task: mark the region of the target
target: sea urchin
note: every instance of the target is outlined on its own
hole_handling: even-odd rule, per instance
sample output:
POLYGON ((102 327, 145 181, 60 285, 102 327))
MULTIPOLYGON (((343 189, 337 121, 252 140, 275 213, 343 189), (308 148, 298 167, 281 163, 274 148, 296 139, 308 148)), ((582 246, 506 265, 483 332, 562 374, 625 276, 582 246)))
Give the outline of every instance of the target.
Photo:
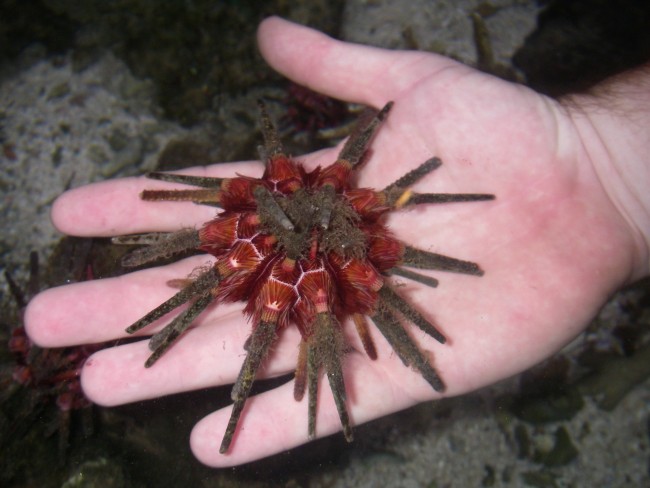
POLYGON ((308 390, 308 436, 314 438, 318 376, 322 370, 326 373, 346 439, 352 440, 341 361, 346 349, 341 326, 351 317, 367 355, 372 359, 378 357, 365 320, 368 315, 406 366, 416 369, 437 392, 444 389, 443 381, 404 329, 403 321, 411 322, 443 344, 446 338, 390 286, 385 277, 395 275, 435 287, 438 280, 407 268, 444 270, 480 276, 484 274, 477 264, 410 247, 394 237, 381 220, 388 212, 410 205, 487 200, 495 198, 487 194, 434 194, 413 192, 408 187, 441 165, 440 159, 432 158, 380 191, 352 187, 351 176, 360 163, 376 129, 392 107, 392 101, 356 129, 333 164, 309 172, 286 155, 263 104, 259 102, 264 145, 261 150, 266 166, 262 179, 242 176, 231 178, 210 178, 151 172, 149 178, 199 187, 185 190, 144 190, 140 197, 148 201, 187 201, 221 207, 222 211, 199 229, 186 229, 175 232, 116 237, 113 242, 124 244, 146 244, 125 257, 125 266, 137 266, 188 250, 200 250, 216 258, 208 268, 196 270, 187 280, 174 280, 183 284, 179 292, 126 329, 134 333, 189 301, 189 306, 149 340, 152 353, 144 365, 150 368, 211 302, 246 302, 244 312, 252 321, 252 332, 245 345, 247 354, 231 394, 234 406, 219 452, 225 453, 229 447, 244 405, 258 371, 279 332, 293 322, 301 333, 293 395, 298 402, 308 390))

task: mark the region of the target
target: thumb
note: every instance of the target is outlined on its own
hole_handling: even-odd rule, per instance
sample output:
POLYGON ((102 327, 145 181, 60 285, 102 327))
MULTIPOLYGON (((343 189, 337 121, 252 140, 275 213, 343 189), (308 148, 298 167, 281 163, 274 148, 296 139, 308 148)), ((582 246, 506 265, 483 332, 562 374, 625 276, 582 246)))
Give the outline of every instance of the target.
POLYGON ((415 51, 393 51, 339 41, 312 29, 275 17, 270 17, 261 23, 258 30, 258 44, 263 57, 276 70, 296 82, 324 94, 344 100, 379 107, 389 100, 398 98, 401 93, 410 89, 421 80, 457 63, 443 56, 415 51))

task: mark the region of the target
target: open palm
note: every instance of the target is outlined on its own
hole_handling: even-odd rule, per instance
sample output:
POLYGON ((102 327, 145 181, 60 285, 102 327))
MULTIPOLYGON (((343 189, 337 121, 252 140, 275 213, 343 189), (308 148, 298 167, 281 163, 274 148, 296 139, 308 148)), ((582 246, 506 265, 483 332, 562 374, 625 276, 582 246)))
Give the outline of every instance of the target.
MULTIPOLYGON (((401 279, 397 290, 437 324, 450 341, 442 346, 416 329, 409 332, 431 359, 447 385, 446 395, 459 395, 520 372, 558 350, 580 331, 608 297, 632 276, 633 239, 629 228, 608 199, 590 163, 570 113, 554 101, 439 56, 426 53, 388 51, 337 42, 311 30, 271 18, 260 26, 260 48, 271 65, 294 81, 337 98, 379 107, 392 99, 396 104, 372 144, 372 156, 358 175, 358 186, 382 188, 435 154, 444 165, 418 182, 414 189, 424 192, 496 194, 494 202, 429 205, 390 214, 388 225, 400 239, 416 247, 479 263, 486 273, 482 278, 438 272, 439 288, 433 289, 401 279)), ((89 398, 102 405, 115 405, 210 386, 233 383, 244 359, 243 343, 251 331, 238 304, 210 308, 191 331, 152 368, 142 367, 149 352, 145 341, 99 351, 85 365, 81 381, 89 398)), ((165 282, 184 276, 207 259, 195 257, 168 266, 136 272, 126 276, 72 285, 46 291, 31 302, 26 315, 27 330, 38 344, 51 347, 108 340, 125 336, 124 328, 175 293, 165 282)), ((171 230, 200 224, 214 216, 214 209, 191 204, 139 201, 140 190, 164 185, 139 177, 96 184, 70 191, 56 200, 52 220, 62 232, 88 237, 171 230)), ((219 455, 219 445, 230 414, 230 406, 199 421, 190 441, 197 457, 208 465, 234 466, 307 442, 307 405, 293 400, 291 383, 249 399, 230 454, 219 455)), ((348 353, 343 362, 351 421, 358 424, 438 396, 419 374, 406 368, 377 331, 371 330, 378 349, 378 359, 372 362, 361 352, 348 353)), ((284 331, 265 366, 264 375, 275 376, 295 369, 299 333, 291 329, 284 331)), ((329 389, 321 387, 316 434, 325 436, 341 428, 329 389)), ((239 163, 193 169, 193 173, 214 176, 261 175, 260 163, 239 163)), ((329 149, 300 159, 309 167, 333 162, 337 151, 329 149)), ((363 350, 348 325, 348 339, 358 352, 363 350)), ((147 335, 161 326, 144 329, 147 335)))

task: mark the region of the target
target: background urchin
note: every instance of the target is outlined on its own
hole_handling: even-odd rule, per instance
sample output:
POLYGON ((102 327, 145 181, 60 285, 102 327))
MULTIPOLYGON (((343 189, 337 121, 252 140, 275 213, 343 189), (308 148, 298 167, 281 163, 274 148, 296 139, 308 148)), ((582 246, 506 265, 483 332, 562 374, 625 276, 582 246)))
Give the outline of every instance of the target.
POLYGON ((384 189, 354 188, 351 180, 377 128, 393 106, 391 101, 372 117, 363 117, 333 164, 309 172, 284 153, 276 130, 260 101, 261 125, 265 143, 260 151, 267 166, 262 178, 239 176, 232 178, 214 178, 150 172, 149 178, 199 187, 186 190, 144 190, 142 199, 150 201, 187 201, 221 207, 222 211, 199 229, 186 229, 175 232, 142 234, 114 238, 114 243, 146 245, 128 255, 122 264, 133 267, 189 250, 200 250, 215 257, 213 265, 195 270, 189 278, 172 283, 181 287, 179 292, 126 329, 132 334, 189 301, 189 306, 149 340, 152 353, 144 365, 150 368, 211 302, 246 302, 244 312, 252 321, 252 332, 245 345, 247 354, 230 396, 235 403, 219 452, 227 452, 255 377, 279 332, 293 322, 302 334, 294 383, 294 397, 299 402, 308 390, 308 436, 314 438, 318 378, 322 369, 327 375, 346 440, 352 440, 341 361, 346 349, 341 325, 351 317, 368 357, 376 360, 376 350, 365 319, 369 316, 403 362, 420 373, 435 390, 444 391, 444 382, 401 324, 409 321, 443 344, 446 338, 391 287, 386 278, 394 274, 435 288, 438 280, 407 268, 444 270, 479 276, 484 274, 477 264, 410 247, 393 236, 382 220, 388 212, 410 205, 487 200, 495 198, 488 194, 437 194, 412 192, 409 187, 442 164, 439 158, 431 158, 384 189))

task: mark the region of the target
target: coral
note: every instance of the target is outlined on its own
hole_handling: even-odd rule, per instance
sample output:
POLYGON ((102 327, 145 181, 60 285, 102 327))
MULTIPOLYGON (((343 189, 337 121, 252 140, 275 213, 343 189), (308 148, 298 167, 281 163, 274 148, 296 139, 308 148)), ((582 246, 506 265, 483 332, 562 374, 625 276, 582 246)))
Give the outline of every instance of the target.
POLYGON ((30 482, 35 486, 51 486, 44 479, 50 480, 62 474, 71 457, 75 440, 82 437, 86 442, 94 430, 93 405, 83 394, 80 382, 80 371, 89 356, 103 347, 101 343, 50 349, 44 349, 35 345, 26 334, 22 316, 29 301, 42 287, 63 282, 91 280, 95 271, 94 262, 89 259, 92 239, 64 238, 57 246, 51 258, 44 267, 40 266, 37 252, 30 252, 28 284, 19 284, 7 269, 4 274, 13 302, 2 303, 2 322, 0 328, 0 414, 0 486, 24 486, 30 482))
MULTIPOLYGON (((62 412, 89 407, 91 403, 83 394, 79 379, 81 368, 88 356, 100 349, 103 345, 97 344, 55 349, 42 349, 34 345, 27 335, 23 325, 18 325, 11 330, 11 336, 8 342, 8 349, 14 357, 15 364, 13 368, 12 377, 16 383, 32 389, 39 398, 53 400, 62 412)), ((20 309, 24 309, 28 301, 38 288, 38 255, 34 251, 30 255, 30 289, 26 295, 15 282, 9 273, 5 272, 5 277, 20 309)))

